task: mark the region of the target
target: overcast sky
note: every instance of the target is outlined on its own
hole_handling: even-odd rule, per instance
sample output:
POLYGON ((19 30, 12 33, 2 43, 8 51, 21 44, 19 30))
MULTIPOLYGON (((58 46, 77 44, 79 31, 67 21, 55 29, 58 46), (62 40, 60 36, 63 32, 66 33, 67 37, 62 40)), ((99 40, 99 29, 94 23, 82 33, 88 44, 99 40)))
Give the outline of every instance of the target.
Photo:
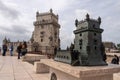
POLYGON ((103 34, 103 41, 111 41, 115 43, 120 43, 120 0, 0 0, 0 44, 2 44, 2 40, 3 40, 5 36, 11 40, 12 41, 24 40, 28 40, 31 38, 32 32, 34 29, 33 23, 35 20, 36 15, 36 11, 43 12, 48 12, 50 8, 52 8, 54 13, 59 15, 59 22, 61 26, 60 32, 61 46, 62 48, 66 48, 67 44, 69 46, 73 41, 74 37, 73 30, 75 30, 74 20, 77 18, 79 20, 85 19, 86 12, 87 13, 89 13, 91 18, 97 19, 100 16, 102 19, 101 28, 105 29, 104 30, 103 34))

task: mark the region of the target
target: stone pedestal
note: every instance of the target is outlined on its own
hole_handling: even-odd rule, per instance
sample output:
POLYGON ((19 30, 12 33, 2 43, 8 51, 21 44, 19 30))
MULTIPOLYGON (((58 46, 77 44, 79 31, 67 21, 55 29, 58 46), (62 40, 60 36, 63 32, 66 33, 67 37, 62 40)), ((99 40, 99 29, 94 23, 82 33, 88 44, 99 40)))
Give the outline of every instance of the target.
MULTIPOLYGON (((88 76, 86 75, 78 77, 73 76, 64 72, 62 72, 56 69, 52 68, 50 68, 50 76, 51 78, 51 74, 54 73, 56 74, 57 78, 57 80, 113 80, 113 74, 107 74, 99 75, 99 73, 95 74, 97 73, 92 73, 91 72, 92 76, 88 76)), ((71 73, 72 73, 72 72, 71 71, 71 73)))
POLYGON ((49 71, 49 67, 43 63, 39 62, 35 62, 34 67, 34 71, 37 73, 48 73, 49 71))
MULTIPOLYGON (((59 80, 113 80, 113 74, 119 72, 120 72, 120 66, 118 65, 109 64, 108 66, 97 66, 89 67, 83 66, 85 67, 81 66, 72 66, 68 64, 63 63, 54 61, 55 60, 47 59, 42 59, 41 62, 37 63, 39 64, 43 63, 44 65, 49 66, 50 70, 50 80, 52 76, 53 79, 54 77, 54 80, 57 80, 55 79, 59 80)), ((41 70, 41 67, 40 68, 41 70)))

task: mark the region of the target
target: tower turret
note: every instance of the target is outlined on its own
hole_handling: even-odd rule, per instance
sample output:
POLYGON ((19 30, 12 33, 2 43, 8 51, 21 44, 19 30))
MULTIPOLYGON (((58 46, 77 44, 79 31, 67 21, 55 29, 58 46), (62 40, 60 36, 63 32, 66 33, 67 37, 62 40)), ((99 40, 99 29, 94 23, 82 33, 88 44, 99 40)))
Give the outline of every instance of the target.
POLYGON ((38 17, 39 16, 39 12, 37 11, 36 13, 36 17, 38 17))
POLYGON ((52 7, 50 10, 50 13, 53 13, 52 7))
POLYGON ((100 25, 101 23, 101 17, 98 17, 98 21, 100 25))
POLYGON ((86 20, 89 20, 90 18, 89 14, 87 12, 86 16, 86 20))
POLYGON ((77 28, 78 23, 78 19, 76 19, 75 21, 75 25, 77 28))

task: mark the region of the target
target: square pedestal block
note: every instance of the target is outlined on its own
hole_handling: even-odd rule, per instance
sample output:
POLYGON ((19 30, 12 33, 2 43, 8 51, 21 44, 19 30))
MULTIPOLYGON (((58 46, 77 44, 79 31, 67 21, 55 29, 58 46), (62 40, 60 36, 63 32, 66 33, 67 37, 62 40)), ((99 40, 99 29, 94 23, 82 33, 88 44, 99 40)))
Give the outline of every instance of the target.
POLYGON ((49 71, 49 67, 46 65, 40 62, 35 62, 34 67, 34 71, 37 73, 48 73, 49 71))
POLYGON ((94 66, 90 67, 86 66, 72 66, 68 64, 63 63, 54 61, 55 60, 47 59, 42 59, 41 62, 42 63, 47 66, 49 66, 50 70, 50 79, 53 78, 53 80, 57 80, 55 79, 60 80, 113 80, 113 74, 116 73, 120 72, 120 66, 118 65, 108 64, 108 66, 94 66))
MULTIPOLYGON (((93 76, 89 76, 79 77, 79 78, 68 74, 64 72, 57 70, 53 68, 50 68, 50 78, 51 78, 53 73, 56 75, 57 79, 58 80, 113 80, 113 74, 99 75, 96 74, 96 77, 95 75, 93 76)), ((93 74, 95 73, 90 73, 93 74)))

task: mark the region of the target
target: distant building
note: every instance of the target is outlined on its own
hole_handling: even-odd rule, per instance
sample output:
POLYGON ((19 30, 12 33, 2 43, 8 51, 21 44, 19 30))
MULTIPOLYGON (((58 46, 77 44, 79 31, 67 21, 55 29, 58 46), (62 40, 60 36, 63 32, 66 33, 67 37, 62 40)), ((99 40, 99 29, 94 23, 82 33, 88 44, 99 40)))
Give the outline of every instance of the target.
MULTIPOLYGON (((15 42, 16 41, 11 41, 10 39, 5 37, 3 40, 2 44, 6 44, 9 51, 9 47, 11 43, 12 43, 14 47, 14 51, 16 52, 17 46, 20 44, 18 43, 23 43, 25 41, 19 41, 19 40, 15 42)), ((29 47, 30 48, 29 44, 30 46, 30 42, 27 41, 28 49, 28 51, 30 51, 29 47)))
POLYGON ((36 12, 36 21, 34 23, 34 27, 35 25, 31 40, 31 51, 36 52, 41 52, 47 54, 52 54, 54 53, 54 49, 56 48, 59 49, 60 47, 60 43, 59 32, 60 26, 58 22, 58 15, 55 15, 52 10, 51 8, 50 11, 51 12, 42 13, 36 12))
POLYGON ((108 52, 119 52, 119 50, 117 50, 117 48, 115 44, 116 43, 110 42, 103 42, 103 43, 105 47, 105 51, 108 52))

